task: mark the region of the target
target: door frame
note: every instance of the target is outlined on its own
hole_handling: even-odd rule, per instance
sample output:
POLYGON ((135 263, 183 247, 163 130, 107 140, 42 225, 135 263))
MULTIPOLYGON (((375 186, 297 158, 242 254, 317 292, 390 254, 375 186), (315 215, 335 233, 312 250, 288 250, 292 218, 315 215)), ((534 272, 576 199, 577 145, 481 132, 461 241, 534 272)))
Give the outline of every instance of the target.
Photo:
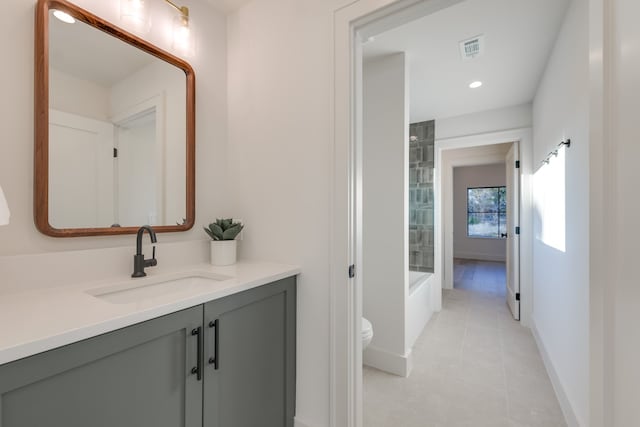
MULTIPOLYGON (((467 158, 452 162, 444 169, 442 156, 445 151, 466 148, 470 148, 517 142, 519 144, 520 160, 520 214, 519 225, 521 230, 520 241, 520 261, 521 325, 530 327, 533 308, 533 250, 532 179, 532 155, 533 133, 531 128, 521 128, 511 130, 494 132, 450 138, 436 139, 434 150, 435 157, 434 188, 434 196, 437 201, 435 209, 435 256, 434 265, 441 267, 436 269, 436 278, 442 285, 443 289, 453 289, 453 234, 447 231, 446 223, 453 224, 453 196, 452 191, 444 191, 453 188, 453 167, 466 166, 481 163, 484 157, 467 158), (449 207, 443 215, 443 206, 449 207)), ((487 160, 499 160, 494 154, 488 154, 487 160)))
MULTIPOLYGON (((337 2, 333 9, 333 89, 331 101, 331 132, 333 143, 331 147, 330 222, 329 282, 330 288, 330 425, 334 427, 358 427, 362 425, 361 367, 357 366, 361 344, 359 334, 361 283, 347 276, 347 266, 356 261, 357 229, 355 201, 358 179, 355 156, 361 144, 357 136, 358 87, 355 68, 359 39, 384 30, 459 2, 460 0, 346 0, 337 2), (367 31, 361 31, 367 23, 367 31)), ((590 84, 587 90, 590 96, 590 126, 589 130, 590 170, 590 258, 604 261, 590 264, 590 311, 591 319, 590 342, 591 357, 590 366, 590 411, 593 426, 611 425, 613 400, 605 398, 605 390, 612 388, 612 356, 604 351, 607 340, 603 331, 611 329, 612 298, 610 293, 604 291, 615 257, 611 235, 605 232, 605 212, 605 207, 615 194, 615 168, 611 161, 615 148, 605 136, 610 134, 611 120, 608 113, 612 106, 611 83, 608 79, 612 74, 613 61, 610 54, 614 49, 612 30, 614 26, 612 7, 603 0, 589 0, 589 50, 590 84)), ((522 188, 530 192, 531 174, 523 171, 522 188)), ((532 241, 521 240, 521 247, 531 251, 532 241)), ((531 275, 531 264, 528 271, 521 271, 521 277, 531 275)), ((530 316, 531 307, 527 313, 523 312, 523 317, 530 316)))
MULTIPOLYGON (((354 279, 348 276, 349 265, 362 266, 362 41, 377 34, 459 3, 464 0, 360 0, 335 8, 333 19, 334 38, 333 55, 333 68, 332 165, 329 268, 330 294, 330 426, 335 427, 362 427, 362 345, 360 337, 362 310, 362 280, 357 267, 354 279)), ((530 192, 532 130, 517 129, 503 132, 498 143, 520 141, 522 185, 521 202, 526 204, 526 216, 521 216, 521 291, 523 300, 528 300, 528 304, 523 304, 522 325, 528 325, 532 308, 531 282, 532 232, 530 192), (522 265, 522 258, 529 260, 522 265)), ((445 140, 449 147, 470 142, 463 137, 445 140)), ((476 142, 488 139, 494 134, 476 135, 476 142)), ((443 261, 441 256, 433 261, 436 266, 443 261)), ((438 271, 433 275, 438 279, 438 271)), ((436 231, 436 240, 440 234, 436 231)))
POLYGON ((330 242, 329 265, 330 297, 330 403, 330 426, 335 427, 362 427, 362 345, 361 341, 362 289, 361 275, 356 268, 355 277, 351 278, 348 273, 350 265, 362 266, 362 40, 420 17, 425 16, 459 3, 464 0, 361 0, 337 5, 333 13, 333 86, 331 131, 333 136, 330 211, 330 242))

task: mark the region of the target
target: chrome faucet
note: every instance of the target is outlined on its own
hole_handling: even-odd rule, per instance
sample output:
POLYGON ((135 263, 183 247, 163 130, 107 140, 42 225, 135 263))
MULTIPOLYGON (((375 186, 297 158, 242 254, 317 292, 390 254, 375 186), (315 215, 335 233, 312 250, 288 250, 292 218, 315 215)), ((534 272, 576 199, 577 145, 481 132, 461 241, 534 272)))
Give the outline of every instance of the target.
POLYGON ((147 267, 152 267, 157 265, 156 252, 156 248, 154 244, 153 249, 153 254, 151 259, 145 260, 144 255, 142 252, 142 238, 145 231, 148 231, 152 243, 157 243, 156 233, 150 225, 146 225, 141 227, 140 227, 137 233, 136 248, 136 253, 134 256, 134 271, 132 275, 133 278, 145 277, 146 275, 144 269, 147 267))

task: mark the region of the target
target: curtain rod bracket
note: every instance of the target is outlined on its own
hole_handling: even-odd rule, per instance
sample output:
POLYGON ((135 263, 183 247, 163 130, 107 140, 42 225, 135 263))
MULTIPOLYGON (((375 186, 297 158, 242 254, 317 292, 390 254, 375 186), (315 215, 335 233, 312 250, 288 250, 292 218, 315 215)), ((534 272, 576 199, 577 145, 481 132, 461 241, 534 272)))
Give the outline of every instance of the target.
POLYGON ((541 162, 541 164, 549 164, 552 156, 557 157, 558 155, 558 151, 562 146, 566 146, 568 149, 571 145, 571 139, 567 139, 562 141, 558 144, 557 149, 549 153, 541 162))
POLYGON ((572 140, 568 139, 560 142, 559 147, 564 146, 566 146, 568 149, 571 145, 571 141, 572 140))

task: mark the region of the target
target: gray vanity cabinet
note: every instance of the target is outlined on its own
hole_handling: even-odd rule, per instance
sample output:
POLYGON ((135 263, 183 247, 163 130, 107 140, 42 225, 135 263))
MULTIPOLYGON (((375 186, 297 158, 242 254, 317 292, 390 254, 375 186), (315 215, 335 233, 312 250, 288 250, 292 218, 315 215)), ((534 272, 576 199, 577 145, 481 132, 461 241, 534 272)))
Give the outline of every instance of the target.
POLYGON ((178 312, 0 366, 0 427, 203 427, 292 427, 295 408, 295 278, 291 277, 178 312))
POLYGON ((197 363, 198 336, 191 333, 202 325, 202 307, 195 307, 7 364, 0 367, 0 427, 196 427, 201 425, 202 397, 202 383, 190 372, 197 363))
POLYGON ((295 409, 295 353, 296 297, 295 278, 288 278, 268 285, 205 304, 204 319, 206 347, 204 385, 204 427, 292 427, 295 409))

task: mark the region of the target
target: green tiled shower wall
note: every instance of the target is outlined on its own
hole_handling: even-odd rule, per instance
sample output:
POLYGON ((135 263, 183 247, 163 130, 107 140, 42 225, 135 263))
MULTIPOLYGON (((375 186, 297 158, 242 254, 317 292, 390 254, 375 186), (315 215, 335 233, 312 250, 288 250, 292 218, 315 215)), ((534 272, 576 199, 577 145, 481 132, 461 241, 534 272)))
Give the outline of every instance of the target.
POLYGON ((410 124, 409 183, 409 269, 413 271, 434 272, 434 188, 433 184, 434 168, 434 155, 435 121, 428 121, 410 124))

